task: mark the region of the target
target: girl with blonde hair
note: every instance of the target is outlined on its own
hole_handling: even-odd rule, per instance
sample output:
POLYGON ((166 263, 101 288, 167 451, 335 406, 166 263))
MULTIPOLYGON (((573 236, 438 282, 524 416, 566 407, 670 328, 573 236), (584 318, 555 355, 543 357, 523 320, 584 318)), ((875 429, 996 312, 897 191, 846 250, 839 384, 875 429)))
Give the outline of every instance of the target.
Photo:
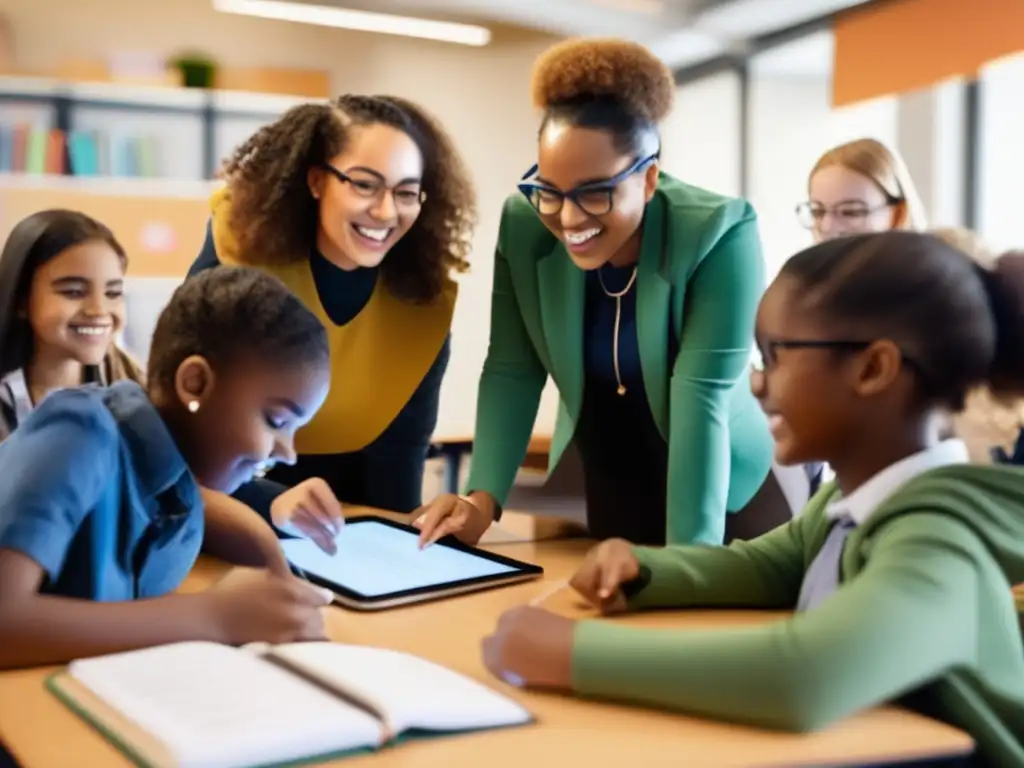
POLYGON ((897 152, 875 139, 863 138, 834 147, 823 154, 811 170, 808 180, 808 200, 797 206, 797 214, 801 224, 813 232, 815 243, 841 236, 899 229, 921 231, 927 227, 923 206, 904 162, 897 152))

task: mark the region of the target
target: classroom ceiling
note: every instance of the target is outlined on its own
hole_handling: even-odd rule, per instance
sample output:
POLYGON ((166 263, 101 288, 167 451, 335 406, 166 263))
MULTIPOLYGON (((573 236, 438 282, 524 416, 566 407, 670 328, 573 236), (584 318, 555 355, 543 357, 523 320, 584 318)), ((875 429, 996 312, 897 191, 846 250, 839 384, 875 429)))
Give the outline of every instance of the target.
POLYGON ((743 51, 751 39, 862 4, 867 0, 846 0, 292 0, 302 2, 412 16, 482 24, 495 23, 535 29, 560 36, 611 35, 630 38, 649 46, 673 68, 683 68, 726 53, 743 51))

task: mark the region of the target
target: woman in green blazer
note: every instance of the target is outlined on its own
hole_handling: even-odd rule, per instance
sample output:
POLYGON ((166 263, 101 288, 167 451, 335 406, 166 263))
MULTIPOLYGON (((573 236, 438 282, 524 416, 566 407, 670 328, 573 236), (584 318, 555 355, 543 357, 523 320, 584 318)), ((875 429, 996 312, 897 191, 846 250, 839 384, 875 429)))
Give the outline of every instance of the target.
POLYGON ((474 543, 498 515, 526 452, 546 378, 553 377, 561 397, 549 462, 552 469, 572 440, 583 459, 589 533, 598 538, 617 536, 639 543, 709 543, 756 535, 788 520, 792 512, 770 474, 772 442, 767 423, 748 386, 755 312, 766 283, 755 213, 748 203, 689 186, 659 171, 660 139, 657 126, 669 111, 676 86, 668 69, 646 49, 628 42, 577 39, 554 47, 539 60, 534 73, 534 100, 544 111, 537 163, 504 207, 495 264, 490 344, 480 384, 476 429, 467 496, 439 496, 416 518, 426 543, 451 533, 474 543))

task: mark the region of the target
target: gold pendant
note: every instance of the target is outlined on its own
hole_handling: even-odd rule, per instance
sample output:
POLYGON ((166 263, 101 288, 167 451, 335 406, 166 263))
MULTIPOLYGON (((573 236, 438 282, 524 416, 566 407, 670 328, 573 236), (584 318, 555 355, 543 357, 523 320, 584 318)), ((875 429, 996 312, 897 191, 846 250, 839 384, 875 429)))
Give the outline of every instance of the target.
POLYGON ((625 394, 627 390, 625 386, 621 384, 620 384, 617 389, 617 394, 621 396, 625 394))

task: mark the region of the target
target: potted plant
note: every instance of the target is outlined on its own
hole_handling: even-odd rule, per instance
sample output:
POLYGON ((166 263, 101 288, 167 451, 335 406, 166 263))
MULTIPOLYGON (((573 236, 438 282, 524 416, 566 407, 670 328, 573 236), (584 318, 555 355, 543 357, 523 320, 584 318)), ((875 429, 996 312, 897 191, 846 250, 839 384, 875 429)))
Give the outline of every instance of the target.
POLYGON ((209 57, 196 53, 181 54, 170 61, 170 65, 181 73, 182 85, 187 88, 199 88, 208 89, 214 86, 216 71, 216 64, 209 57))

